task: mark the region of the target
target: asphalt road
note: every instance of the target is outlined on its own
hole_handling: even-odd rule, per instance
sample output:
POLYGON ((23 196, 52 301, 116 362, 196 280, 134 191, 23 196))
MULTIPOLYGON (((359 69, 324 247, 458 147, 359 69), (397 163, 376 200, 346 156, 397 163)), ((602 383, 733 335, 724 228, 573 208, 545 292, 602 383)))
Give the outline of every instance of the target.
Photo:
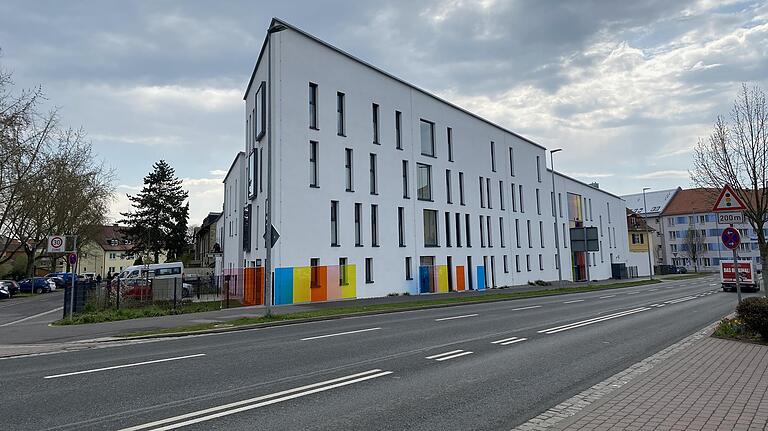
POLYGON ((4 328, 20 324, 25 325, 33 323, 49 322, 62 318, 62 312, 64 289, 58 289, 52 292, 23 297, 16 297, 6 300, 0 301, 0 328, 4 328))
POLYGON ((76 430, 244 429, 294 430, 331 429, 494 430, 511 428, 721 318, 734 310, 736 294, 721 292, 713 277, 612 290, 371 316, 140 343, 109 348, 0 360, 1 428, 76 430))

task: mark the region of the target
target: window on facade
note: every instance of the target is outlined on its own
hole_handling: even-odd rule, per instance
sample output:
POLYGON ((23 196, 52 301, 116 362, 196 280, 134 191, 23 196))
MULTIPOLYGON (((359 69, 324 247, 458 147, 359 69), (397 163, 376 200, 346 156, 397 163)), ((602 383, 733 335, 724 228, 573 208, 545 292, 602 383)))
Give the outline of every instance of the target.
POLYGON ((372 116, 373 138, 373 144, 380 144, 379 137, 379 105, 373 102, 372 107, 372 116))
POLYGON ((403 150, 402 143, 402 113, 399 111, 395 111, 395 119, 396 145, 396 149, 403 150))
POLYGON ((373 283, 373 258, 365 258, 365 277, 366 283, 373 283))
POLYGON ((463 172, 459 172, 459 183, 460 203, 461 205, 465 205, 464 190, 464 174, 463 172))
POLYGON ((501 247, 504 248, 505 246, 504 224, 504 222, 503 217, 499 217, 499 225, 500 239, 501 247))
POLYGON ((431 175, 431 166, 419 163, 417 166, 417 196, 419 200, 423 200, 432 201, 431 175))
POLYGON ((508 257, 505 253, 505 255, 503 255, 503 267, 504 273, 508 273, 509 272, 508 261, 508 257))
POLYGON ((519 255, 515 255, 515 268, 516 272, 521 272, 520 263, 520 257, 519 255))
POLYGON ((519 221, 518 219, 515 219, 515 230, 516 242, 516 246, 519 248, 521 248, 520 236, 519 221))
POLYGON ((492 232, 492 220, 491 216, 487 216, 486 219, 487 235, 487 239, 488 247, 493 247, 492 238, 493 237, 492 232))
POLYGON ((409 197, 408 176, 409 178, 408 171, 408 161, 403 159, 402 164, 402 180, 403 194, 403 198, 404 198, 408 199, 409 197))
POLYGON ((542 270, 544 269, 543 264, 543 256, 544 255, 540 254, 538 256, 539 265, 539 269, 542 270))
POLYGON ((362 231, 362 203, 355 203, 354 206, 355 213, 354 214, 355 241, 356 246, 363 246, 362 231))
POLYGON ((345 136, 345 94, 337 91, 337 135, 341 136, 345 136))
POLYGON ((354 181, 353 172, 353 150, 349 148, 345 148, 345 173, 346 187, 346 191, 350 192, 354 191, 354 186, 353 179, 354 181))
POLYGON ((376 154, 371 153, 370 156, 369 179, 370 185, 370 194, 377 195, 377 158, 376 154))
POLYGON ((530 272, 531 271, 530 256, 531 255, 526 255, 526 267, 528 272, 530 272))
POLYGON ((423 209, 423 216, 424 240, 425 247, 435 247, 439 245, 438 240, 438 216, 436 210, 423 209))
POLYGON ((544 240, 544 236, 543 231, 544 233, 543 225, 543 221, 539 221, 539 228, 540 244, 541 248, 545 248, 544 240))
POLYGON ((318 88, 317 84, 309 83, 309 127, 313 129, 318 129, 317 107, 318 95, 318 88))
POLYGON ((487 247, 486 246, 485 224, 485 223, 483 215, 479 215, 480 236, 481 244, 481 248, 487 247))
POLYGON ((263 149, 262 147, 259 151, 259 176, 258 174, 259 182, 259 192, 263 191, 263 181, 262 174, 264 170, 263 169, 263 163, 264 159, 263 154, 263 149))
POLYGON ((491 184, 491 180, 490 178, 486 178, 486 193, 488 208, 492 210, 492 201, 491 184))
POLYGON ((541 167, 541 158, 540 156, 536 156, 536 162, 537 176, 538 182, 542 182, 541 167))
POLYGON ((430 156, 434 157, 435 155, 434 125, 434 123, 421 119, 420 124, 421 152, 422 155, 430 156))
POLYGON ((372 203, 371 208, 371 231, 372 247, 379 247, 379 241, 378 218, 378 205, 372 203))
POLYGON ((504 197, 504 190, 503 181, 500 180, 499 183, 499 188, 500 204, 500 208, 501 210, 505 210, 504 197))
POLYGON ((514 150, 511 146, 508 151, 509 155, 509 158, 510 176, 515 176, 515 167, 514 150))
POLYGON ((339 246, 338 229, 338 201, 331 201, 331 213, 330 217, 331 225, 331 246, 339 246))
POLYGON ((490 141, 490 150, 491 164, 491 168, 492 172, 496 172, 496 168, 495 149, 495 145, 494 141, 490 141))
POLYGON ((310 141, 310 187, 319 187, 318 168, 318 142, 314 141, 310 141))
POLYGON ((516 191, 516 186, 513 182, 511 185, 511 207, 513 212, 517 212, 516 191))
POLYGON ((455 215, 455 222, 456 242, 456 246, 458 247, 462 247, 461 235, 460 224, 461 220, 461 216, 458 212, 455 215))
POLYGON ((535 189, 536 204, 537 208, 537 214, 540 215, 541 215, 541 211, 540 194, 540 189, 536 188, 538 189, 535 189))
POLYGON ((559 217, 563 217, 562 193, 558 193, 558 201, 559 217))
POLYGON ((479 177, 479 182, 480 202, 480 206, 481 208, 485 208, 485 203, 484 188, 485 190, 484 184, 483 177, 479 177))
POLYGON ((398 231, 399 247, 406 247, 405 236, 405 226, 404 228, 405 218, 404 207, 398 207, 398 231))
POLYGON ((447 169, 446 172, 446 187, 447 203, 450 204, 452 203, 452 197, 451 176, 451 171, 447 169))
POLYGON ((448 161, 452 162, 454 161, 453 154, 453 145, 452 132, 452 128, 448 126, 447 131, 447 143, 448 157, 448 161))
POLYGON ((465 230, 466 246, 468 247, 472 247, 471 240, 471 231, 470 216, 469 214, 465 214, 465 230))
POLYGON ((524 207, 524 202, 523 185, 519 185, 518 187, 518 191, 520 207, 520 212, 523 213, 525 212, 524 207))
POLYGON ((406 280, 411 280, 413 279, 411 265, 412 267, 411 259, 412 261, 411 257, 405 257, 405 276, 406 280))
POLYGON ((531 221, 529 220, 527 220, 527 231, 528 247, 531 248, 532 248, 532 244, 531 225, 531 221))
POLYGON ((631 233, 631 238, 632 244, 644 244, 644 236, 641 234, 637 233, 633 233, 632 235, 631 233))
POLYGON ((254 150, 249 153, 248 160, 248 179, 247 177, 248 184, 248 196, 251 200, 255 197, 256 193, 256 188, 255 179, 256 173, 255 169, 256 165, 256 156, 257 152, 254 150))
POLYGON ((446 247, 451 247, 451 221, 450 214, 449 212, 445 212, 445 231, 446 243, 446 247))

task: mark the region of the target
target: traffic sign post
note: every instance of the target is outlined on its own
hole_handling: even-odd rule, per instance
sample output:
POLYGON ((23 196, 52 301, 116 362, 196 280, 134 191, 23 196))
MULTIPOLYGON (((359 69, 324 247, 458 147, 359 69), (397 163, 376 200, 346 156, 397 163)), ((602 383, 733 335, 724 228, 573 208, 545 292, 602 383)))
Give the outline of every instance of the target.
POLYGON ((739 304, 742 300, 742 295, 740 285, 740 275, 738 269, 738 258, 737 249, 740 243, 740 234, 733 226, 734 223, 739 223, 743 222, 743 214, 740 212, 747 208, 729 185, 725 185, 714 205, 713 211, 718 213, 718 223, 723 225, 726 221, 730 226, 723 230, 721 237, 723 244, 728 248, 732 250, 733 256, 733 263, 735 271, 735 283, 737 294, 739 304), (737 213, 732 213, 735 211, 740 211, 737 213))
MULTIPOLYGON (((69 309, 70 311, 69 316, 72 317, 74 313, 74 300, 76 281, 76 266, 78 259, 77 252, 73 252, 68 255, 67 259, 70 266, 72 282, 71 280, 70 305, 69 309)), ((74 241, 74 248, 76 251, 76 243, 77 239, 75 236, 74 241)))

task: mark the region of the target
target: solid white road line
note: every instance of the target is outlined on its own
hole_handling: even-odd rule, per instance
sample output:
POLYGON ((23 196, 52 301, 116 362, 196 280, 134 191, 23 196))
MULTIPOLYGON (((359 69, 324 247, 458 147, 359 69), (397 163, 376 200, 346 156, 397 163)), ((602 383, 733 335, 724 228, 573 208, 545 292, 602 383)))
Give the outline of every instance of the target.
POLYGON ((528 339, 526 338, 520 338, 518 339, 509 341, 502 343, 499 344, 503 346, 525 341, 528 339))
POLYGON ((516 308, 509 310, 511 311, 518 311, 532 309, 543 307, 540 305, 533 305, 535 306, 531 306, 516 308))
POLYGON ((656 288, 652 289, 647 290, 649 291, 657 291, 658 289, 659 288, 656 288))
POLYGON ((603 296, 599 297, 599 299, 603 299, 615 297, 617 295, 605 295, 607 296, 603 296))
POLYGON ((630 292, 626 294, 629 295, 633 295, 638 294, 643 292, 630 292))
POLYGON ((17 320, 10 322, 5 323, 1 325, 0 326, 1 327, 9 326, 18 323, 28 320, 32 319, 62 310, 64 308, 62 307, 57 307, 57 308, 47 311, 33 315, 17 320))
MULTIPOLYGON (((391 371, 384 371, 368 375, 351 380, 347 380, 327 386, 324 386, 302 392, 295 393, 277 398, 273 398, 263 402, 259 402, 228 410, 169 425, 154 429, 153 431, 165 431, 179 428, 194 424, 203 422, 226 416, 285 401, 340 387, 388 375, 394 373, 391 371)), ((131 428, 122 430, 120 431, 127 431, 131 428)), ((198 417, 201 412, 197 412, 198 417)))
POLYGON ((358 330, 323 335, 303 338, 300 340, 303 341, 312 340, 325 338, 345 335, 366 332, 373 331, 382 329, 380 327, 376 327, 374 328, 370 328, 358 330))
POLYGON ((581 302, 583 302, 586 300, 581 299, 577 300, 574 300, 562 302, 565 304, 569 304, 581 302))
POLYGON ((434 359, 443 356, 447 356, 464 351, 459 349, 460 350, 455 350, 438 354, 426 357, 424 358, 427 359, 434 359))
POLYGON ((207 354, 201 353, 202 354, 197 354, 161 359, 128 364, 121 365, 74 372, 45 376, 44 379, 50 379, 83 374, 105 371, 109 370, 133 367, 143 365, 166 362, 184 359, 187 359, 204 356, 207 354))
POLYGON ((634 309, 590 319, 569 324, 537 331, 539 333, 553 334, 559 332, 608 320, 648 310, 651 308, 643 307, 634 309))
POLYGON ((478 316, 478 314, 467 314, 469 315, 464 315, 456 316, 441 318, 433 319, 436 321, 442 321, 458 319, 478 316))
POLYGON ((444 357, 442 357, 435 360, 437 361, 441 361, 448 360, 467 355, 474 353, 471 351, 463 351, 465 352, 455 354, 455 355, 444 357))
POLYGON ((377 373, 382 372, 379 368, 368 371, 325 381, 295 388, 253 398, 239 401, 186 414, 160 420, 144 424, 122 429, 119 431, 137 431, 186 419, 236 407, 286 395, 307 390, 318 387, 332 384, 343 381, 377 373))
POLYGON ((503 343, 509 341, 518 339, 518 337, 511 337, 509 338, 503 339, 491 342, 493 344, 498 344, 503 343))

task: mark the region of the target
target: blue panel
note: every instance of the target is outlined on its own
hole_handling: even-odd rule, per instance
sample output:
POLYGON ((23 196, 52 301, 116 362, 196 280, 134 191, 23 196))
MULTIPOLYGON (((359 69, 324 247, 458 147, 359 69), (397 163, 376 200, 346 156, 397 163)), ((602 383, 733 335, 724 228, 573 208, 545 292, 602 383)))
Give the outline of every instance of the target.
POLYGON ((485 267, 483 266, 478 266, 477 269, 477 289, 479 290, 483 290, 486 288, 485 283, 485 267))
POLYGON ((293 270, 292 266, 287 268, 276 268, 275 273, 274 288, 275 296, 274 301, 275 305, 293 304, 293 270))
POLYGON ((419 293, 430 293, 430 266, 419 266, 419 293))

